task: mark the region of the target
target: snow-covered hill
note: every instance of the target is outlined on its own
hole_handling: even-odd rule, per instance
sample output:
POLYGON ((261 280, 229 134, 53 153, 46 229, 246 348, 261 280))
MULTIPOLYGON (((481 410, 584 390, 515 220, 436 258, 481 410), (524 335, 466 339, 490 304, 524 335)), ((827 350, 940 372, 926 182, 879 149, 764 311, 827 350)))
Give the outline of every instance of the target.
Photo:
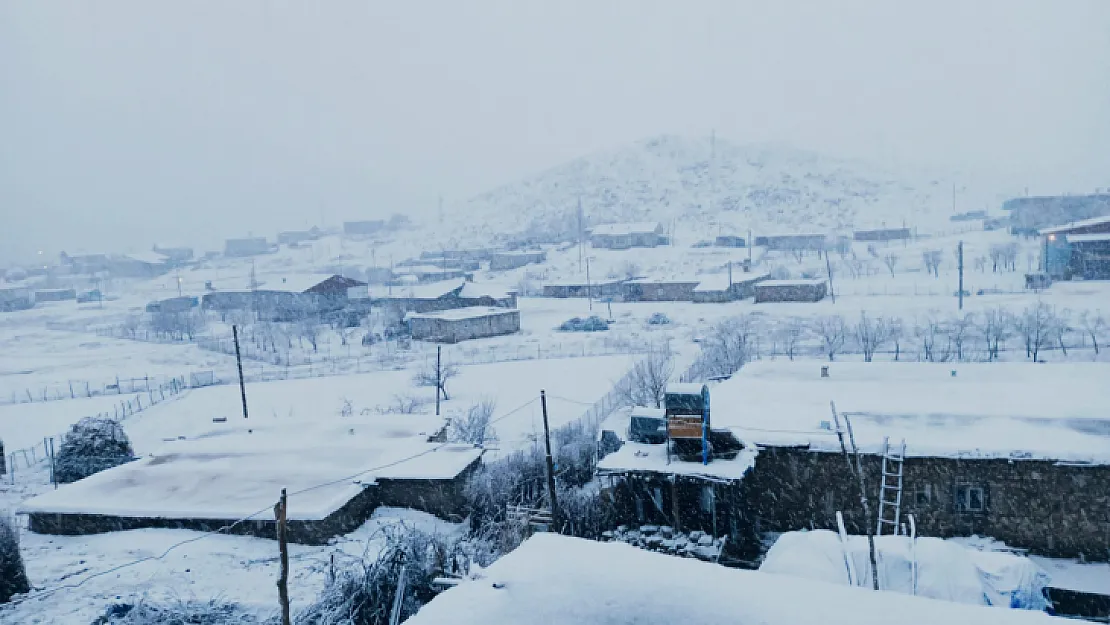
MULTIPOLYGON (((444 222, 449 238, 486 243, 500 233, 572 234, 577 231, 577 204, 580 199, 587 225, 613 221, 656 220, 672 226, 680 239, 716 233, 830 231, 859 227, 906 225, 928 231, 944 229, 952 212, 952 177, 940 177, 917 172, 907 175, 883 166, 822 155, 781 145, 740 145, 719 139, 663 135, 583 157, 482 194, 452 207, 444 222)), ((983 201, 971 203, 966 182, 956 182, 962 210, 985 208, 983 201)))

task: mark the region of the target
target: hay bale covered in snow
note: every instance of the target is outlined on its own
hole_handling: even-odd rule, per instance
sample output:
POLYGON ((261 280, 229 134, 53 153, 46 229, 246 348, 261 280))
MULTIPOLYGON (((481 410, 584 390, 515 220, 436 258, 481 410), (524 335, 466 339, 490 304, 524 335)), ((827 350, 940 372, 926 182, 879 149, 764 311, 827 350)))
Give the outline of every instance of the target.
POLYGON ((121 425, 112 419, 96 417, 85 417, 71 427, 58 451, 55 461, 55 475, 58 482, 64 483, 74 482, 99 472, 128 462, 134 458, 132 446, 121 425))

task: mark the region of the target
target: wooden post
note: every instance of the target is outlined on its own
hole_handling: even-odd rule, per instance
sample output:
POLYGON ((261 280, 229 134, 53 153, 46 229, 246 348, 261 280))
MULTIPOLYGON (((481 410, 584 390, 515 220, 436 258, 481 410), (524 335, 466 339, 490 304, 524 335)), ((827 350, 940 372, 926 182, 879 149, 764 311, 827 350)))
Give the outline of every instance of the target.
POLYGON ((958 271, 959 275, 958 294, 958 309, 962 311, 963 310, 964 288, 964 264, 963 241, 959 241, 957 250, 958 256, 958 271))
POLYGON ((436 405, 435 412, 436 416, 440 416, 441 411, 440 406, 440 394, 443 387, 441 361, 441 346, 437 344, 436 376, 436 405))
POLYGON ((833 282, 833 274, 831 268, 831 262, 828 254, 825 254, 826 265, 829 278, 829 290, 831 299, 833 304, 835 304, 835 292, 833 282))
POLYGON ((675 532, 681 532, 680 508, 677 484, 677 475, 672 474, 671 479, 672 513, 675 532))
POLYGON ((49 438, 49 455, 51 466, 50 470, 51 472, 51 480, 53 484, 55 489, 57 489, 57 484, 55 462, 55 457, 54 442, 53 438, 49 438))
POLYGON ((859 495, 865 518, 864 525, 868 540, 873 587, 875 591, 879 590, 876 553, 875 549, 873 529, 874 524, 866 491, 865 483, 858 448, 855 443, 850 421, 845 415, 845 424, 848 431, 851 444, 856 460, 854 467, 845 444, 839 418, 834 402, 830 402, 830 404, 839 441, 850 473, 854 471, 858 480, 859 495))
POLYGON ((552 524, 556 531, 559 532, 559 519, 557 501, 555 476, 554 475, 554 465, 552 456, 546 397, 545 391, 541 389, 541 403, 543 419, 546 452, 547 484, 551 510, 552 524))
POLYGON ((281 498, 274 508, 277 530, 277 539, 279 543, 280 559, 280 571, 277 585, 281 610, 281 625, 291 625, 290 609, 288 591, 288 575, 289 567, 287 533, 287 494, 284 487, 281 492, 281 498))
POLYGON ((239 382, 241 394, 242 408, 244 419, 248 418, 248 412, 242 364, 241 359, 240 346, 238 337, 237 326, 233 324, 233 338, 237 363, 239 382))

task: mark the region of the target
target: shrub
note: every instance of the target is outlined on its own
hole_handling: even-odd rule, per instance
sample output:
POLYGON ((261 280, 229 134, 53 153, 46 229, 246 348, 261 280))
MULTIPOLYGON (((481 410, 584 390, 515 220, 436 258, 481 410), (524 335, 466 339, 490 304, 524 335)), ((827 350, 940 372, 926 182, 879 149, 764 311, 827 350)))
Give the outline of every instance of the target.
POLYGON ((163 606, 145 603, 132 604, 118 603, 110 605, 98 619, 92 625, 146 625, 154 623, 161 623, 177 625, 245 625, 260 622, 235 604, 224 603, 213 600, 208 602, 190 602, 182 601, 163 606))
POLYGON ((18 529, 12 525, 7 516, 0 516, 0 604, 9 602, 14 595, 29 592, 30 588, 22 558, 19 549, 19 542, 18 529))
POLYGON ((465 413, 455 415, 449 423, 447 436, 449 441, 453 443, 466 443, 480 446, 497 442, 496 432, 490 424, 497 404, 491 399, 483 399, 480 403, 470 406, 465 413))
POLYGON ((647 324, 652 325, 667 325, 671 323, 671 321, 667 315, 660 312, 656 312, 651 315, 647 320, 647 324))
POLYGON ((110 468, 124 464, 134 458, 132 446, 122 427, 112 419, 96 417, 85 417, 71 427, 57 454, 55 461, 55 475, 58 482, 63 483, 73 482, 110 468))
POLYGON ((608 323, 598 316, 594 315, 584 319, 575 317, 561 324, 557 329, 566 332, 584 332, 603 331, 608 330, 608 323))

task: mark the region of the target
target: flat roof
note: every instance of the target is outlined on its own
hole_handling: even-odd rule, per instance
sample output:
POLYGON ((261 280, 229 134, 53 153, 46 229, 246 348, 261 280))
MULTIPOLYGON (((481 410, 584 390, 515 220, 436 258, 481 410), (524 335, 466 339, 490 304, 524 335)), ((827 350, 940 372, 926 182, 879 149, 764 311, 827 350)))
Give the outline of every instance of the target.
POLYGON ((259 276, 258 285, 255 290, 268 291, 278 291, 298 293, 303 293, 336 275, 337 274, 291 274, 289 275, 273 275, 259 276))
POLYGON ((1110 215, 1107 215, 1068 223, 1038 230, 1040 234, 1067 233, 1067 231, 1083 227, 1088 227, 1110 223, 1110 215))
POLYGON ((656 553, 619 542, 606 543, 548 533, 537 533, 477 575, 442 593, 405 621, 406 625, 480 625, 509 624, 580 625, 599 622, 614 625, 669 625, 675 623, 723 623, 775 625, 812 625, 850 622, 856 625, 888 625, 894 617, 901 625, 972 624, 980 625, 1046 625, 1065 622, 1041 612, 962 604, 891 592, 875 592, 806 579, 723 567, 717 564, 656 553))
POLYGON ((1110 241, 1110 233, 1092 233, 1088 234, 1067 234, 1065 235, 1067 243, 1076 243, 1093 242, 1110 241))
POLYGON ((850 416, 859 448, 868 453, 880 452, 884 436, 896 444, 905 439, 909 456, 1036 459, 1110 464, 1110 363, 927 363, 788 361, 762 361, 748 364, 729 380, 710 387, 713 428, 727 427, 742 441, 765 446, 804 446, 823 451, 840 451, 829 402, 835 402, 838 413, 850 416), (819 371, 827 365, 831 377, 822 378, 819 371))
POLYGON ((514 308, 488 307, 466 307, 426 313, 410 314, 409 318, 416 319, 433 319, 453 321, 484 317, 519 313, 519 310, 514 308))

